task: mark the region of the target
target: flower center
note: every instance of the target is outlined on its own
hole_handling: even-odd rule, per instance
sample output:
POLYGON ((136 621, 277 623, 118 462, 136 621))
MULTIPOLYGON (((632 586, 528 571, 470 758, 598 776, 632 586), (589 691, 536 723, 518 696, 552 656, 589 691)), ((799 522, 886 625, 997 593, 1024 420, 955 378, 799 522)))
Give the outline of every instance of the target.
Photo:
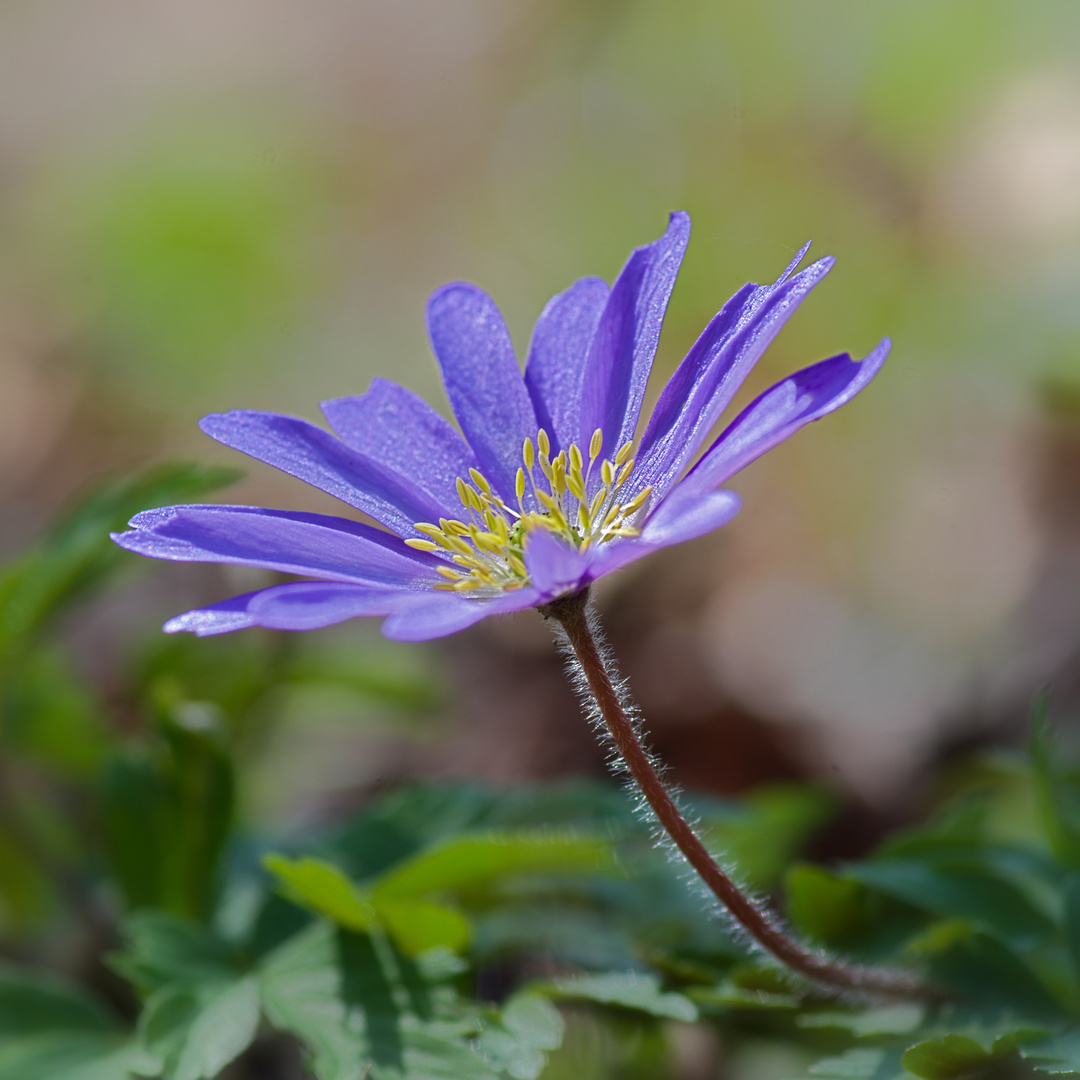
POLYGON ((420 521, 415 527, 426 539, 407 539, 404 543, 419 550, 448 553, 456 567, 440 567, 438 572, 447 580, 436 588, 464 592, 519 589, 529 582, 523 549, 528 531, 544 528, 581 552, 596 544, 641 533, 632 523, 651 493, 650 486, 623 504, 617 498, 633 470, 632 442, 625 443, 611 459, 601 458, 602 434, 598 428, 590 440, 588 462, 575 443, 552 458, 549 436, 540 428, 535 443, 526 437, 516 478, 516 509, 509 507, 479 470, 470 469, 471 484, 459 476, 455 485, 464 511, 463 520, 441 518, 437 525, 420 521))

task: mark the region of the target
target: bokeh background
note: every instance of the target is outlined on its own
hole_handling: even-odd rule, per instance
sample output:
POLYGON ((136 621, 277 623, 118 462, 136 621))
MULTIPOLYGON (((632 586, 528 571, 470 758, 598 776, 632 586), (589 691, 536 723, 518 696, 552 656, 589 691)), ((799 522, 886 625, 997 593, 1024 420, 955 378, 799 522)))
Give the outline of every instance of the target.
MULTIPOLYGON (((672 208, 691 212, 695 231, 659 345, 655 385, 670 373, 707 320, 743 281, 771 281, 806 240, 840 260, 753 374, 739 402, 790 371, 845 349, 860 356, 887 333, 896 343, 886 370, 856 402, 768 455, 736 480, 746 509, 723 533, 650 560, 605 584, 600 597, 614 643, 677 780, 729 794, 766 780, 822 776, 853 809, 839 848, 916 809, 931 765, 976 742, 1017 738, 1031 693, 1050 681, 1066 714, 1080 685, 1080 482, 1080 8, 1071 0, 545 0, 17 0, 0 7, 0 551, 19 552, 72 497, 102 479, 162 459, 238 463, 196 429, 202 413, 243 406, 317 417, 318 400, 363 391, 375 374, 392 377, 446 408, 421 320, 426 295, 444 281, 465 277, 489 289, 504 310, 520 352, 547 297, 584 273, 613 277, 632 248, 658 237, 672 208)), ((478 777, 503 783, 603 769, 537 618, 526 613, 429 647, 392 648, 362 623, 305 642, 435 689, 438 704, 412 720, 351 695, 296 693, 252 751, 242 804, 248 821, 285 825, 327 815, 407 776, 478 777)), ((172 613, 255 586, 251 574, 137 563, 123 586, 69 619, 66 643, 80 670, 105 690, 172 613)), ((302 485, 253 462, 223 501, 345 512, 302 485)))

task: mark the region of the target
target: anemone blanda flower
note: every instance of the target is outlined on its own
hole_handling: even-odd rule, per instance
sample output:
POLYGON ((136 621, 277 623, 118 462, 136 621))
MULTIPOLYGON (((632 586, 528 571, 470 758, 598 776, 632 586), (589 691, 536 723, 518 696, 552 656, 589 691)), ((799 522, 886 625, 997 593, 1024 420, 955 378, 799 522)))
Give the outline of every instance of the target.
POLYGON ((387 616, 382 631, 398 640, 424 640, 452 633, 491 615, 543 605, 661 548, 698 537, 727 523, 739 510, 739 497, 719 485, 804 425, 844 405, 876 375, 890 348, 886 338, 860 363, 844 353, 794 373, 750 403, 688 470, 691 462, 748 373, 797 306, 833 265, 827 257, 796 273, 805 247, 772 286, 745 285, 714 316, 665 387, 635 450, 635 432, 664 314, 688 239, 689 217, 676 212, 662 238, 634 251, 611 288, 599 278, 583 278, 548 303, 535 326, 523 375, 501 315, 488 295, 472 284, 452 283, 436 291, 427 304, 427 328, 460 433, 419 397, 392 382, 376 378, 367 393, 323 403, 322 410, 335 435, 302 419, 245 409, 207 416, 200 425, 209 436, 333 495, 386 528, 381 529, 346 518, 241 506, 191 505, 143 511, 114 540, 126 549, 156 558, 253 566, 291 573, 311 579, 272 586, 177 616, 164 629, 210 635, 252 626, 306 631, 360 616, 387 616))

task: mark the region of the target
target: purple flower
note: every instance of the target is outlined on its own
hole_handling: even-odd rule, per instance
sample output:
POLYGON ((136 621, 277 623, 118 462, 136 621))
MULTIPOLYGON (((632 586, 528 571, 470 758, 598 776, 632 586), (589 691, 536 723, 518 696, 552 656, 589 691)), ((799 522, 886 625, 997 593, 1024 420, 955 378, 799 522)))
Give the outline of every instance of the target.
POLYGON ((358 616, 387 616, 382 631, 395 640, 422 640, 447 635, 491 615, 542 605, 660 548, 696 538, 728 522, 741 506, 737 494, 720 488, 733 474, 808 423, 843 405, 875 376, 890 349, 885 339, 860 363, 842 354, 799 371, 768 390, 742 411, 689 470, 689 464, 757 360, 804 297, 833 265, 825 258, 795 274, 805 247, 772 286, 745 285, 712 319, 666 386, 635 451, 634 438, 662 321, 689 235, 689 217, 676 212, 662 238, 633 252, 611 289, 599 278, 583 278, 548 302, 535 327, 523 376, 501 315, 488 295, 472 284, 454 283, 435 291, 426 308, 428 330, 460 433, 421 399, 393 382, 377 378, 366 394, 325 402, 321 409, 335 434, 293 416, 245 410, 207 416, 200 426, 211 437, 328 492, 383 525, 384 530, 346 518, 239 506, 183 505, 142 512, 114 540, 127 550, 169 560, 228 563, 284 571, 312 579, 268 587, 172 618, 164 630, 214 634, 254 626, 291 630, 317 629, 358 616))

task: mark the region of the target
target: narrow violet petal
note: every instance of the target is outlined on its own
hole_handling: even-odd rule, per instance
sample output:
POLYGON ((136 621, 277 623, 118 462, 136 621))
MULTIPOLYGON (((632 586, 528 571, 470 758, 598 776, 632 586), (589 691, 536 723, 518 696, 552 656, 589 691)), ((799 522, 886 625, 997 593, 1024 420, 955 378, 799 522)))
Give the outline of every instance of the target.
POLYGON ((320 428, 304 420, 278 414, 247 410, 238 410, 223 414, 210 414, 199 423, 202 430, 216 440, 296 477, 361 510, 403 536, 419 536, 413 526, 415 522, 436 520, 444 511, 435 500, 400 473, 348 446, 320 428))
POLYGON ((191 632, 199 636, 209 636, 257 626, 256 622, 248 610, 250 601, 263 590, 248 593, 199 609, 195 609, 169 619, 162 627, 165 633, 191 632))
POLYGON ((640 536, 630 539, 623 539, 599 546, 593 553, 588 573, 589 580, 593 580, 626 566, 658 550, 702 536, 728 523, 738 512, 741 506, 741 498, 735 493, 727 490, 695 492, 684 492, 677 488, 660 505, 649 518, 640 536))
POLYGON ((533 530, 527 538, 524 553, 524 558, 531 583, 545 600, 576 591, 584 585, 587 575, 588 559, 547 530, 540 528, 533 530))
POLYGON ((634 437, 642 401, 659 338, 662 322, 689 236, 690 224, 688 214, 672 213, 666 234, 652 244, 636 249, 614 283, 598 325, 585 365, 578 439, 579 446, 587 446, 594 429, 602 429, 605 452, 612 456, 623 443, 634 437))
POLYGON ((420 397, 392 381, 376 378, 367 393, 323 402, 320 409, 342 442, 366 457, 406 476, 440 506, 455 507, 459 501, 455 486, 456 477, 468 477, 469 469, 480 464, 457 430, 420 397))
POLYGON ((610 291, 606 282, 599 278, 587 277, 577 281, 567 290, 553 297, 544 308, 534 329, 525 370, 525 382, 534 406, 538 425, 547 431, 552 440, 553 454, 579 439, 579 416, 586 357, 610 291))
POLYGON ((131 520, 132 531, 112 534, 115 542, 126 549, 147 556, 185 562, 208 562, 250 566, 341 581, 403 585, 416 581, 435 582, 440 560, 406 546, 399 538, 355 521, 321 515, 232 506, 194 505, 162 508, 142 512, 131 520))
POLYGON ((455 415, 483 473, 502 497, 512 504, 515 500, 515 476, 521 460, 521 450, 525 437, 535 437, 538 426, 535 413, 514 354, 509 334, 498 308, 488 295, 472 284, 454 283, 437 290, 428 301, 426 314, 429 336, 442 372, 444 385, 455 415))
POLYGON ((667 384, 658 401, 641 442, 631 493, 651 484, 658 496, 669 490, 695 454, 755 364, 801 302, 832 267, 834 259, 822 259, 789 280, 791 271, 808 246, 772 286, 745 285, 714 317, 667 384))
POLYGON ((527 587, 490 598, 464 598, 450 592, 435 592, 406 599, 383 624, 382 631, 387 638, 400 641, 423 641, 445 636, 466 628, 489 616, 522 610, 543 602, 535 589, 527 587))
POLYGON ((745 409, 721 435, 672 493, 685 486, 695 491, 704 491, 718 486, 758 457, 787 438, 803 426, 839 408, 865 387, 881 368, 892 345, 885 338, 862 362, 853 361, 848 354, 841 354, 795 373, 760 396, 745 409))
POLYGON ((313 630, 337 624, 358 617, 388 615, 411 594, 399 590, 353 585, 318 582, 299 582, 286 584, 261 591, 250 603, 250 613, 259 625, 271 629, 295 631, 313 630))

